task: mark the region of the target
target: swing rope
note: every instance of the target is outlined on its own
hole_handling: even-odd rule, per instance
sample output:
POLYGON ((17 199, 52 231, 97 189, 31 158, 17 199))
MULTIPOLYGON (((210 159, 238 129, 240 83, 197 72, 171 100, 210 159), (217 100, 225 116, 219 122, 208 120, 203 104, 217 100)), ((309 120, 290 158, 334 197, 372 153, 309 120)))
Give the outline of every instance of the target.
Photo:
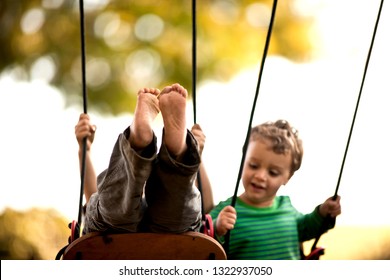
MULTIPOLYGON (((243 148, 242 156, 239 171, 237 178, 234 194, 232 198, 231 206, 235 207, 239 185, 242 173, 248 144, 255 110, 259 93, 261 80, 268 51, 275 17, 277 5, 278 0, 274 0, 272 8, 271 16, 265 44, 259 74, 256 89, 248 126, 246 137, 243 148)), ((230 236, 230 232, 229 230, 225 236, 224 250, 225 249, 227 256, 229 251, 230 236)))
MULTIPOLYGON (((86 64, 85 45, 84 10, 84 4, 83 0, 80 0, 79 3, 80 22, 81 56, 82 83, 83 103, 83 111, 85 115, 87 112, 87 97, 86 76, 86 71, 85 66, 86 64)), ((87 140, 87 136, 83 140, 82 154, 81 173, 80 178, 81 176, 81 184, 79 198, 79 207, 78 220, 78 224, 80 227, 82 222, 83 206, 84 184, 85 179, 86 167, 86 160, 87 140)), ((78 226, 77 231, 77 236, 80 236, 80 229, 78 226)))
MULTIPOLYGON (((81 232, 80 231, 82 222, 83 210, 84 180, 85 182, 86 164, 87 141, 87 137, 84 137, 82 145, 82 149, 81 168, 80 175, 81 183, 79 197, 79 209, 77 222, 75 221, 69 223, 69 227, 71 230, 71 234, 69 238, 69 243, 59 250, 57 254, 55 259, 57 260, 61 259, 65 251, 71 243, 81 236, 81 232)), ((87 95, 85 61, 85 41, 84 18, 84 4, 83 0, 80 0, 79 3, 80 25, 81 47, 81 65, 82 79, 83 107, 83 111, 86 115, 87 111, 87 95)))
POLYGON ((194 124, 198 123, 197 122, 196 103, 196 95, 197 73, 197 21, 196 0, 192 0, 192 90, 193 108, 193 112, 194 124))
MULTIPOLYGON (((192 89, 193 117, 193 121, 195 125, 197 122, 197 112, 196 107, 197 109, 196 100, 196 95, 197 73, 197 13, 197 9, 196 0, 192 0, 192 89)), ((205 220, 205 215, 203 199, 202 193, 202 189, 201 176, 199 170, 197 173, 197 180, 199 192, 201 193, 201 206, 202 220, 205 220)))
POLYGON ((355 109, 351 126, 349 134, 345 151, 343 158, 341 167, 339 175, 335 192, 334 197, 335 198, 336 198, 338 191, 341 179, 345 161, 346 159, 349 146, 354 126, 361 97, 367 72, 370 59, 376 35, 377 30, 379 23, 383 5, 383 0, 381 0, 376 22, 375 24, 373 33, 370 46, 366 60, 363 76, 355 109))
MULTIPOLYGON (((195 125, 197 122, 197 101, 196 96, 197 96, 196 92, 197 86, 196 88, 197 82, 197 9, 196 0, 192 0, 192 89, 193 117, 193 121, 195 125)), ((197 178, 198 188, 201 195, 201 205, 202 221, 206 221, 206 214, 204 208, 204 202, 203 198, 201 177, 200 170, 197 173, 197 178)), ((206 227, 212 225, 205 225, 206 227)))
MULTIPOLYGON (((362 93, 366 76, 373 47, 375 40, 377 30, 379 23, 383 5, 383 0, 381 0, 379 9, 371 41, 364 69, 363 75, 359 92, 351 125, 344 154, 337 183, 334 195, 332 200, 336 200, 343 172, 344 166, 346 159, 354 127, 357 114, 362 93)), ((326 229, 328 225, 334 225, 336 220, 328 216, 324 223, 324 229, 326 229)), ((322 234, 320 234, 315 240, 312 246, 311 250, 314 251, 322 234)))

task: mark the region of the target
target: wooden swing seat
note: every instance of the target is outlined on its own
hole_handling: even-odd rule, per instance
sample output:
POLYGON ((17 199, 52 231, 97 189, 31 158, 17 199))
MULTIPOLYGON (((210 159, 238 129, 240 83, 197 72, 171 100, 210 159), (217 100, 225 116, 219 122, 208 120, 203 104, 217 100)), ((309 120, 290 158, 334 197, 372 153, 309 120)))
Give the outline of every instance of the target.
POLYGON ((211 259, 218 260, 226 260, 227 256, 222 246, 216 240, 211 237, 199 232, 189 232, 181 234, 149 233, 120 233, 110 234, 97 232, 94 232, 83 235, 72 242, 66 249, 62 258, 64 260, 207 260, 211 259))

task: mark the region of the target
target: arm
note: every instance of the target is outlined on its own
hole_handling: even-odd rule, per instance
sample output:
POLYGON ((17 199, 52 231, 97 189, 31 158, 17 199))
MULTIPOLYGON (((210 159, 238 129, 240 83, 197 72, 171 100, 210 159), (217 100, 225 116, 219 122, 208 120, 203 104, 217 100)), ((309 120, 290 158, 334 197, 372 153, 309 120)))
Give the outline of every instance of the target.
MULTIPOLYGON (((205 213, 209 213, 214 207, 214 202, 212 190, 210 181, 205 168, 203 161, 202 161, 199 168, 199 174, 201 182, 202 191, 202 195, 204 211, 205 213)), ((200 126, 201 125, 196 124, 192 127, 191 131, 198 142, 199 146, 199 152, 201 156, 202 154, 205 142, 205 138, 206 138, 200 126)), ((198 181, 196 181, 197 187, 198 185, 198 181)))
POLYGON ((201 180, 202 194, 204 211, 206 214, 210 212, 214 207, 214 203, 213 194, 210 181, 209 180, 203 161, 200 165, 199 174, 201 180))
POLYGON ((333 197, 328 198, 325 202, 315 208, 314 212, 304 215, 300 214, 301 216, 298 222, 298 227, 300 235, 300 241, 306 241, 315 238, 331 229, 335 226, 335 220, 337 215, 341 214, 340 198, 338 195, 334 201, 333 197))
POLYGON ((86 114, 81 114, 78 122, 75 128, 75 133, 77 141, 79 145, 79 150, 78 154, 79 158, 80 172, 81 174, 82 166, 83 139, 87 136, 86 154, 84 184, 84 193, 86 200, 87 204, 91 196, 91 195, 97 191, 97 182, 96 175, 91 158, 91 148, 94 138, 96 127, 90 123, 90 117, 86 114))

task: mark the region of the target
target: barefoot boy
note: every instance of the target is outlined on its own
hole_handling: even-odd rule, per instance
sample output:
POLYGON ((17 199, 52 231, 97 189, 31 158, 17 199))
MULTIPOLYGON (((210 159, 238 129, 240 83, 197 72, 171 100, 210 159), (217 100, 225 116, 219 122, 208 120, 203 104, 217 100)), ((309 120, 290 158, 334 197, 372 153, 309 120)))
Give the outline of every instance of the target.
POLYGON ((114 146, 108 167, 96 178, 90 157, 90 147, 93 140, 95 127, 90 124, 88 115, 82 114, 74 132, 81 148, 82 139, 87 138, 87 146, 85 196, 87 201, 84 230, 86 232, 96 231, 135 232, 143 231, 180 233, 199 229, 201 221, 201 203, 200 194, 194 183, 200 163, 200 157, 196 140, 190 131, 186 130, 186 105, 187 91, 178 83, 164 88, 161 92, 157 89, 145 88, 139 91, 133 122, 124 132, 120 134, 114 146), (152 128, 152 123, 161 110, 164 124, 161 147, 157 152, 157 140, 152 128))

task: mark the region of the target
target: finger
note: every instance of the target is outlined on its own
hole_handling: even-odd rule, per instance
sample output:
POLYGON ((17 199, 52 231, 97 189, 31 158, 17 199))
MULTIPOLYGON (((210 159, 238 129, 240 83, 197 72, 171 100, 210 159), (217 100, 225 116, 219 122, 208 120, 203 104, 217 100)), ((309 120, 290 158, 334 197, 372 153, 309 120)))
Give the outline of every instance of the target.
POLYGON ((200 125, 198 124, 194 124, 192 127, 192 129, 200 130, 200 125))
POLYGON ((229 230, 233 230, 234 228, 234 224, 228 224, 226 228, 229 230))
POLYGON ((234 225, 236 222, 236 217, 229 217, 223 216, 225 217, 221 217, 221 219, 225 225, 234 225))
POLYGON ((341 214, 341 208, 337 208, 335 209, 331 212, 331 216, 334 217, 335 217, 341 214))
POLYGON ((191 131, 194 136, 198 138, 200 135, 199 129, 198 131, 196 128, 192 128, 191 131))
POLYGON ((81 125, 77 125, 75 128, 76 132, 79 133, 83 133, 87 132, 90 133, 92 129, 91 128, 89 125, 85 124, 79 124, 81 125))
POLYGON ((83 133, 79 133, 77 136, 77 139, 80 141, 85 138, 88 137, 90 137, 91 133, 90 135, 90 132, 81 132, 83 133))
POLYGON ((236 220, 237 219, 229 219, 227 222, 227 223, 230 227, 234 227, 236 220))
POLYGON ((233 223, 229 221, 224 219, 225 220, 221 221, 221 226, 226 229, 228 230, 234 227, 234 223, 233 223))
POLYGON ((226 206, 225 209, 226 212, 232 213, 236 214, 236 212, 235 208, 229 205, 230 206, 226 206))
POLYGON ((79 120, 79 121, 75 127, 79 127, 88 126, 90 125, 90 121, 87 119, 83 119, 79 120))
POLYGON ((89 121, 90 119, 89 115, 85 113, 81 113, 83 114, 80 114, 79 118, 79 122, 82 121, 89 121))
POLYGON ((87 124, 83 124, 85 125, 79 125, 75 127, 75 131, 76 135, 80 135, 83 136, 83 137, 92 135, 95 132, 96 128, 97 127, 87 124))

